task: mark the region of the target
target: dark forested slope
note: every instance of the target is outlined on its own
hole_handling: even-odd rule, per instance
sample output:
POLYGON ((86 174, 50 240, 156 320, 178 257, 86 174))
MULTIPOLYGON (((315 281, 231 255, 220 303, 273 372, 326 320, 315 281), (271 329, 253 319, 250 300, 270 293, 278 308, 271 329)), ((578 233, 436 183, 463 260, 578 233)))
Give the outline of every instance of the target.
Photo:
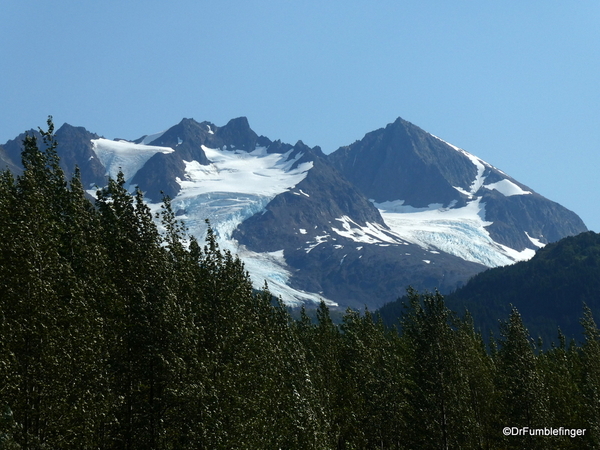
MULTIPOLYGON (((580 319, 583 313, 583 304, 587 304, 594 314, 600 314, 600 233, 586 232, 572 237, 567 237, 555 243, 549 244, 539 250, 531 260, 517 263, 513 265, 489 269, 475 276, 463 287, 445 297, 447 305, 452 309, 459 312, 468 309, 473 315, 476 325, 487 331, 492 329, 496 334, 498 330, 498 318, 504 317, 511 312, 511 305, 518 309, 533 336, 540 336, 547 342, 556 340, 558 326, 567 337, 581 338, 580 319)), ((400 315, 402 301, 385 305, 380 312, 387 322, 391 323, 400 315)))

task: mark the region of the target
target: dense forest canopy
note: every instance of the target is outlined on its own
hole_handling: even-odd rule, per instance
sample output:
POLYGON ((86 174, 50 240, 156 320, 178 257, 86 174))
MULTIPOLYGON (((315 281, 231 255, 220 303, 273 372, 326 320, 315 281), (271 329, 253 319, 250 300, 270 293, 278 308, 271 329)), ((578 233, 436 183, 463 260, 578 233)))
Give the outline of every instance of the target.
POLYGON ((339 326, 334 324, 324 303, 319 306, 315 322, 304 311, 293 321, 282 302, 274 302, 267 288, 256 293, 240 259, 220 249, 210 228, 204 245, 186 234, 166 199, 159 217, 153 217, 140 192, 128 193, 122 175, 98 191, 95 204, 87 199, 77 172, 67 181, 58 163, 51 119, 41 145, 30 135, 24 140, 23 174, 15 178, 8 170, 0 175, 0 449, 386 449, 599 448, 600 436, 600 334, 588 309, 582 321, 586 340, 579 346, 564 342, 544 352, 534 344, 515 309, 503 323, 501 336, 487 348, 468 314, 461 319, 448 309, 441 294, 409 292, 400 324, 402 332, 386 328, 375 315, 348 310, 339 326), (504 436, 503 427, 585 429, 584 435, 536 436, 504 436))

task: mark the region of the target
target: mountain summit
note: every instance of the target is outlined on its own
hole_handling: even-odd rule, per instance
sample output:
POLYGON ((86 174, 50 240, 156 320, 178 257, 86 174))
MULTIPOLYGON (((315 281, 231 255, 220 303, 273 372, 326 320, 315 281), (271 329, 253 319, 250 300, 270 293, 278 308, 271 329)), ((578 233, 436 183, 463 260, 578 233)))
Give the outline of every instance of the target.
POLYGON ((467 208, 477 202, 478 215, 488 223, 483 226, 495 242, 521 252, 527 249, 535 249, 546 243, 556 241, 565 236, 576 234, 587 229, 578 216, 565 208, 544 198, 528 187, 477 157, 442 140, 400 118, 383 129, 369 133, 360 141, 337 150, 329 158, 333 165, 365 195, 386 210, 390 211, 398 207, 405 213, 408 206, 417 210, 457 211, 467 208))
MULTIPOLYGON (((83 129, 64 124, 56 133, 59 155, 67 175, 79 165, 83 182, 91 194, 122 170, 131 188, 139 185, 151 207, 158 209, 163 195, 171 196, 174 209, 192 233, 202 239, 206 230, 204 219, 209 218, 222 246, 241 256, 257 288, 267 280, 272 291, 291 304, 321 300, 345 306, 375 308, 402 295, 409 284, 418 289, 451 291, 482 270, 531 258, 538 247, 587 230, 578 215, 549 200, 479 158, 440 139, 399 118, 384 128, 369 133, 361 140, 325 156, 318 147, 310 148, 300 141, 293 145, 255 134, 245 117, 230 120, 224 127, 187 118, 163 132, 140 137, 134 141, 104 139, 83 129)), ((19 172, 19 137, 0 148, 0 163, 14 172, 19 172)))

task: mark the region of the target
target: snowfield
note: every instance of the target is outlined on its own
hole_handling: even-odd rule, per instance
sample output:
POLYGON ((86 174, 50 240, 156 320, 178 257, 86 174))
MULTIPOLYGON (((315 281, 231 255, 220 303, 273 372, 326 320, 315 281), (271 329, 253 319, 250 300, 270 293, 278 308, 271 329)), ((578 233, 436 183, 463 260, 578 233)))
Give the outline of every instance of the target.
POLYGON ((524 195, 531 194, 533 193, 529 191, 525 191, 514 183, 507 179, 502 180, 488 185, 484 185, 485 188, 492 190, 496 190, 505 196, 524 195))
POLYGON ((168 147, 162 147, 137 144, 126 141, 115 141, 102 138, 92 140, 93 149, 99 159, 106 169, 109 176, 115 180, 120 169, 123 173, 126 180, 130 181, 134 176, 153 155, 157 153, 172 153, 174 150, 168 147))

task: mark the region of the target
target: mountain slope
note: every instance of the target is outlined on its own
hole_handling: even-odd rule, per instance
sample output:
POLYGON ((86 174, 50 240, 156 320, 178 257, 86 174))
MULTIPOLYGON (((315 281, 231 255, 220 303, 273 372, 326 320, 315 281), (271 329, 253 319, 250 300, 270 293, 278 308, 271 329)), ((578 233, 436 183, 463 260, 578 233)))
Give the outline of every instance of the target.
MULTIPOLYGON (((541 245, 588 230, 579 217, 565 208, 545 198, 479 158, 442 140, 399 118, 387 127, 368 133, 364 138, 329 155, 330 162, 383 211, 387 222, 401 237, 406 234, 408 213, 429 211, 427 222, 433 219, 448 223, 454 231, 452 238, 467 244, 475 236, 482 251, 471 251, 468 259, 493 267, 529 258, 541 245)), ((416 236, 409 225, 407 239, 438 248, 439 235, 426 236, 427 231, 416 236)), ((460 245, 453 244, 454 251, 447 246, 442 249, 464 257, 468 252, 460 245)), ((421 223, 422 216, 413 218, 421 223)))
MULTIPOLYGON (((291 304, 324 299, 331 304, 375 308, 403 294, 405 288, 453 290, 484 269, 530 258, 545 243, 585 230, 585 226, 575 214, 550 201, 476 157, 400 119, 327 156, 318 147, 310 148, 300 141, 293 145, 258 135, 250 127, 246 117, 231 119, 224 127, 188 118, 160 133, 146 135, 134 141, 104 139, 81 128, 65 124, 56 132, 59 156, 69 175, 77 164, 90 195, 120 171, 125 174, 129 189, 141 188, 151 208, 158 211, 163 195, 168 195, 179 218, 185 221, 190 233, 203 240, 208 217, 223 247, 241 256, 257 288, 267 280, 272 291, 291 304)), ((13 172, 18 173, 19 140, 9 141, 0 153, 13 172)))
POLYGON ((207 157, 203 148, 238 149, 251 152, 258 146, 266 146, 271 142, 260 138, 252 131, 246 118, 242 117, 229 121, 224 127, 218 127, 209 122, 198 123, 192 119, 184 119, 177 125, 149 139, 147 136, 136 141, 148 145, 173 148, 174 152, 170 153, 157 152, 135 175, 131 181, 145 192, 146 196, 154 201, 160 201, 163 193, 171 197, 175 197, 181 189, 177 178, 181 179, 185 178, 185 165, 182 161, 195 161, 201 165, 210 165, 211 161, 207 157))
POLYGON ((266 206, 264 211, 242 222, 231 236, 240 243, 255 252, 283 250, 286 263, 293 270, 289 282, 292 287, 318 293, 343 305, 360 308, 366 305, 372 308, 383 304, 386 298, 399 295, 407 285, 412 284, 432 289, 436 287, 445 290, 453 289, 462 282, 482 270, 482 266, 442 252, 430 251, 401 239, 389 229, 378 210, 363 195, 320 156, 314 155, 312 168, 304 179, 291 190, 278 195, 266 206))

